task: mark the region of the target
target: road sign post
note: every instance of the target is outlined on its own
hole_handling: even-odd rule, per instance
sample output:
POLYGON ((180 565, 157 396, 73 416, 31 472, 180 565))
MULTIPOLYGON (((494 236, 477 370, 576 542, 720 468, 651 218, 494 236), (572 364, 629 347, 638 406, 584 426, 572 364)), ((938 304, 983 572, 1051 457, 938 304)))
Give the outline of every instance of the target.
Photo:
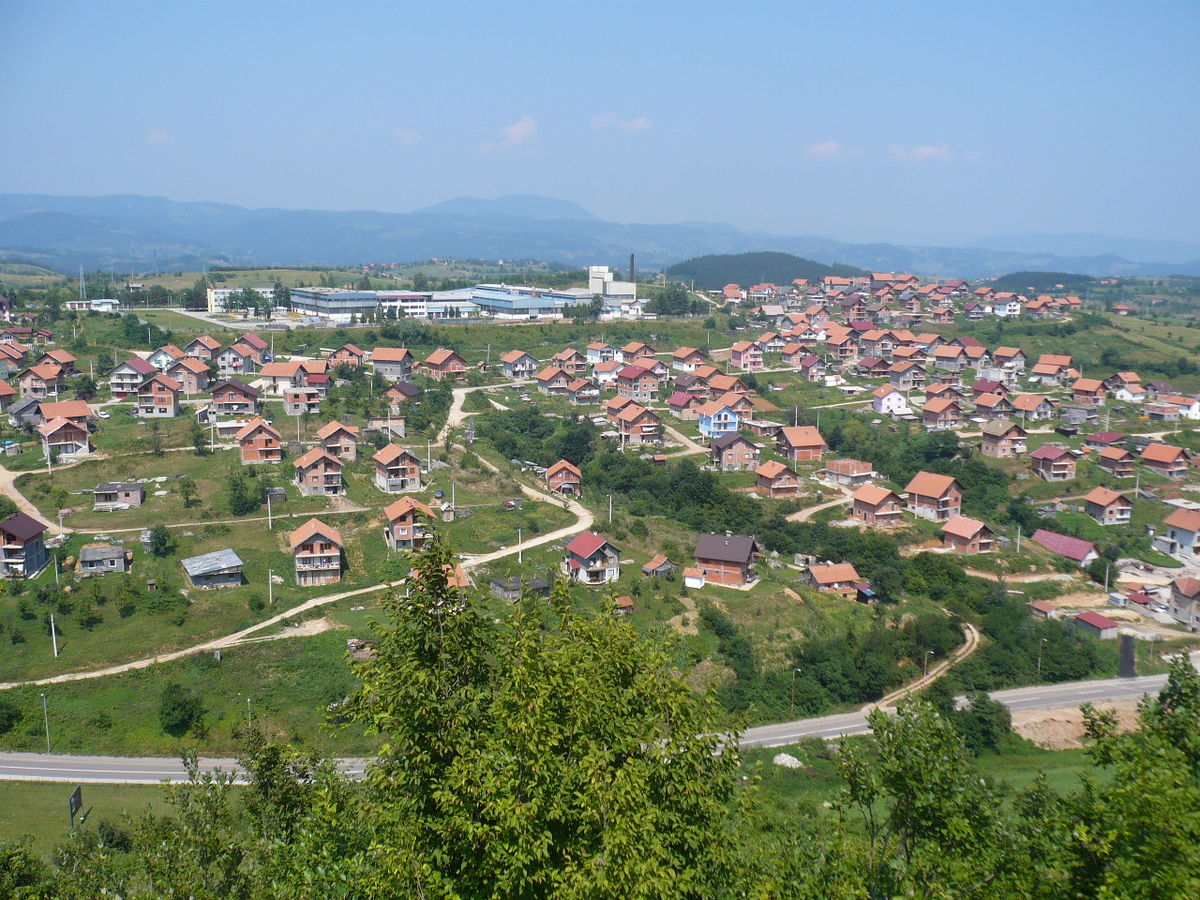
POLYGON ((68 802, 71 826, 73 829, 75 817, 82 807, 82 790, 81 786, 77 786, 73 793, 70 796, 68 802))

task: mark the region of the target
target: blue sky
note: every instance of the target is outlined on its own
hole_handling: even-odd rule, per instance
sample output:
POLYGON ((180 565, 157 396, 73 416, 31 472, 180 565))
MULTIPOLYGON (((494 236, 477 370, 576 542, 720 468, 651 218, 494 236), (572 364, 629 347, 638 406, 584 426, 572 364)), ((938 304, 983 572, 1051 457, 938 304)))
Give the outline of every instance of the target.
POLYGON ((1091 232, 1200 242, 1200 2, 989 2, 497 3, 121 2, 0 1, 4 73, 0 78, 0 111, 7 126, 0 147, 0 192, 79 194, 134 193, 262 206, 404 211, 460 195, 542 194, 575 200, 605 219, 642 222, 723 221, 753 230, 864 240, 958 243, 991 233, 1091 232))

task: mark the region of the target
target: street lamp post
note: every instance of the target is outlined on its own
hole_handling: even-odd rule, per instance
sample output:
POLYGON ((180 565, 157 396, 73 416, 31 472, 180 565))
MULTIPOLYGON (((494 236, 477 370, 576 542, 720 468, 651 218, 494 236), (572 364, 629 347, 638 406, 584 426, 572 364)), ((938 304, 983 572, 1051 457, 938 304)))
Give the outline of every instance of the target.
POLYGON ((1042 670, 1042 664, 1044 645, 1048 640, 1045 638, 1040 639, 1037 666, 1037 675, 1040 682, 1042 670))
POLYGON ((48 705, 46 693, 42 692, 41 696, 44 714, 45 731, 47 748, 47 753, 51 753, 51 744, 49 724, 48 713, 48 705))
POLYGON ((793 667, 791 673, 789 719, 794 719, 794 698, 796 675, 803 672, 801 667, 793 667))

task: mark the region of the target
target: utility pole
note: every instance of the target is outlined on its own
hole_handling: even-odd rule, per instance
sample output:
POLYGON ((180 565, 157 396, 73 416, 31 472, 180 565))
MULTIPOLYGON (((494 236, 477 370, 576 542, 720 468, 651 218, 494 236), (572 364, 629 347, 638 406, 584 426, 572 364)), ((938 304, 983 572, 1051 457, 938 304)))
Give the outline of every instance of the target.
POLYGON ((267 495, 268 517, 268 529, 273 531, 272 506, 272 499, 271 494, 268 490, 267 495))
POLYGON ((268 569, 268 583, 269 601, 269 605, 273 607, 273 569, 268 569))
POLYGON ((1039 645, 1039 649, 1037 665, 1037 674, 1039 681, 1041 679, 1044 644, 1047 642, 1047 638, 1041 638, 1039 645))
POLYGON ((789 715, 789 719, 794 719, 794 696, 796 675, 803 672, 801 667, 793 667, 791 673, 789 715))
POLYGON ((522 530, 520 526, 518 526, 518 562, 520 565, 523 561, 522 536, 522 530))
POLYGON ((923 677, 928 677, 928 662, 929 656, 934 652, 931 650, 926 650, 924 655, 923 672, 923 677))
POLYGON ((1019 524, 1017 525, 1016 546, 1016 551, 1019 555, 1020 549, 1021 538, 1022 532, 1021 525, 1019 524))
POLYGON ((608 522, 610 525, 612 521, 613 503, 613 497, 610 492, 608 499, 608 522))
POLYGON ((56 659, 58 656, 58 651, 56 635, 56 628, 53 611, 50 614, 50 633, 52 640, 53 654, 56 659))
POLYGON ((51 753, 51 744, 49 724, 48 713, 48 707, 47 696, 45 692, 41 693, 44 716, 45 730, 47 749, 47 753, 51 753))

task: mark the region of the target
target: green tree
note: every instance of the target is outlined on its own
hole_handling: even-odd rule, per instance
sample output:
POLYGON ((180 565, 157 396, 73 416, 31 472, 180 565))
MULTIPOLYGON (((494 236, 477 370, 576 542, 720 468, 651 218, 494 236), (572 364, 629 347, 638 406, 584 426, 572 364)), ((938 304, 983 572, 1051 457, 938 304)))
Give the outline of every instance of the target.
POLYGON ((149 540, 149 548, 152 555, 160 558, 170 555, 174 549, 175 543, 170 531, 165 525, 159 524, 150 529, 149 540))
POLYGON ((202 702, 198 696, 177 682, 170 682, 165 686, 160 699, 159 714, 160 724, 165 732, 175 737, 180 737, 188 731, 198 727, 205 712, 202 702))
POLYGON ((178 489, 185 508, 190 507, 192 501, 197 495, 198 491, 196 483, 190 476, 186 476, 178 481, 178 489))
POLYGON ((87 375, 80 375, 75 383, 75 393, 77 398, 81 400, 88 401, 93 400, 97 394, 97 385, 94 379, 87 375))

